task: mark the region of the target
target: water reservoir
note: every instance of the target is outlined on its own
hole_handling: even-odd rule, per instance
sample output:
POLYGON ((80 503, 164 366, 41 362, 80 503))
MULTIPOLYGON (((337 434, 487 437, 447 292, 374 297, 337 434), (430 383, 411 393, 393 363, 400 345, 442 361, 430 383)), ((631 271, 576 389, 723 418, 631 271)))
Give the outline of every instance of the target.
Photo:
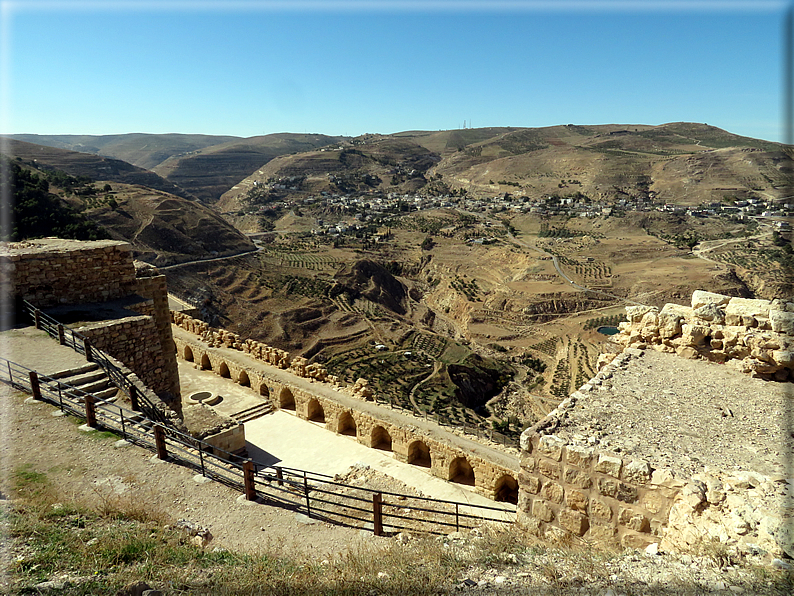
POLYGON ((616 335, 619 331, 618 327, 610 326, 601 326, 596 329, 597 332, 608 336, 616 335))

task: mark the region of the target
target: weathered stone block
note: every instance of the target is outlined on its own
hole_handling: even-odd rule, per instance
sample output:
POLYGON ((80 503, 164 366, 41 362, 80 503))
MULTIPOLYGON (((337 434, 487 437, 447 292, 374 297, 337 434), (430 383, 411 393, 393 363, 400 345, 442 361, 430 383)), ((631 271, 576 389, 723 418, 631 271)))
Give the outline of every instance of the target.
POLYGON ((634 484, 644 484, 651 480, 652 471, 648 462, 635 460, 630 462, 623 467, 623 479, 634 484))
POLYGON ((691 305, 693 309, 695 309, 709 304, 713 304, 717 306, 722 306, 727 304, 732 299, 728 296, 700 290, 695 290, 692 295, 691 300, 691 305))
POLYGON ((772 331, 789 335, 794 335, 794 312, 787 312, 779 310, 769 310, 769 320, 772 331))
POLYGON ((601 454, 598 459, 598 461, 595 466, 595 471, 599 472, 618 478, 620 474, 623 461, 619 458, 601 454))
POLYGON ((621 509, 618 516, 618 523, 634 531, 641 532, 648 532, 650 528, 649 520, 642 514, 629 509, 621 509))
POLYGON ((545 460, 539 460, 538 463, 537 470, 543 475, 549 478, 555 479, 559 479, 561 476, 561 472, 559 464, 555 464, 545 460))
POLYGON ((612 520, 613 513, 611 508, 601 500, 593 498, 594 499, 590 499, 590 515, 595 518, 608 521, 612 520))
POLYGON ((532 515, 537 518, 543 521, 547 522, 551 522, 554 518, 554 511, 545 501, 541 500, 533 500, 532 507, 532 515))
POLYGON ((598 490, 601 495, 616 498, 618 490, 618 481, 604 478, 598 478, 598 490))
POLYGON ((564 477, 565 482, 579 488, 588 489, 592 484, 592 479, 585 472, 572 468, 566 468, 564 477))
POLYGON ((562 456, 562 449, 565 444, 564 440, 553 435, 543 435, 538 442, 538 451, 547 457, 556 461, 560 461, 562 456))
POLYGON ((537 477, 531 476, 522 472, 519 475, 519 485, 521 489, 526 491, 532 494, 537 494, 540 489, 540 481, 537 477))
POLYGON ((566 493, 566 503, 571 509, 584 512, 587 510, 588 502, 588 498, 586 494, 579 490, 575 489, 568 489, 566 493))
POLYGON ((568 509, 561 509, 558 515, 558 520, 561 526, 575 535, 581 536, 588 530, 588 520, 586 516, 579 512, 568 509))
POLYGON ((591 520, 587 534, 588 538, 598 541, 609 541, 613 539, 617 531, 615 527, 611 524, 594 521, 591 520))
POLYGON ((629 503, 635 503, 638 499, 638 490, 631 486, 625 484, 621 482, 622 483, 618 483, 617 491, 615 497, 617 499, 624 502, 629 503))
POLYGON ((563 502, 564 496, 564 490, 562 486, 554 482, 547 482, 542 487, 540 492, 541 496, 550 501, 558 504, 563 502))
POLYGON ((593 450, 594 449, 575 445, 569 445, 566 449, 566 461, 568 464, 577 466, 581 468, 588 468, 592 462, 593 454, 593 450))

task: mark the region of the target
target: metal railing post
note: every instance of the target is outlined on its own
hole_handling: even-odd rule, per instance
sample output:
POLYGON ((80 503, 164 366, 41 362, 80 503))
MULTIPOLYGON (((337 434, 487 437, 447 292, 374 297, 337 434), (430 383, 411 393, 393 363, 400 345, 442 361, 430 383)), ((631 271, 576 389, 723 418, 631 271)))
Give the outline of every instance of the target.
POLYGON ((200 463, 201 467, 202 476, 206 476, 206 474, 204 462, 203 447, 203 443, 199 442, 198 448, 199 448, 200 463))
POLYGON ((39 381, 37 373, 34 371, 30 371, 29 376, 32 394, 35 400, 41 400, 41 394, 39 381))
POLYGON ((133 384, 130 385, 129 393, 131 404, 132 409, 135 411, 139 411, 140 407, 139 404, 137 392, 137 387, 133 384))
POLYGON ((373 532, 375 536, 383 536, 382 513, 382 493, 375 493, 373 496, 373 532))
POLYGON ((245 495, 247 500, 252 501, 256 499, 256 495, 254 475, 254 466, 252 461, 250 458, 244 461, 242 466, 244 483, 245 495))
POLYGON ((306 501, 307 512, 307 516, 311 517, 310 501, 308 485, 306 471, 303 472, 304 489, 306 501))
POLYGON ((95 400, 94 396, 90 394, 86 394, 84 398, 86 418, 86 423, 89 427, 93 428, 97 427, 96 415, 95 410, 95 400))
POLYGON ((120 420, 122 428, 122 436, 124 440, 127 440, 125 421, 123 410, 120 406, 119 408, 120 420))
POLYGON ((457 502, 455 505, 455 517, 456 531, 459 531, 459 505, 457 502))
POLYGON ((167 459, 168 455, 167 449, 165 441, 165 433, 163 427, 159 424, 154 425, 154 433, 158 459, 163 460, 167 459))

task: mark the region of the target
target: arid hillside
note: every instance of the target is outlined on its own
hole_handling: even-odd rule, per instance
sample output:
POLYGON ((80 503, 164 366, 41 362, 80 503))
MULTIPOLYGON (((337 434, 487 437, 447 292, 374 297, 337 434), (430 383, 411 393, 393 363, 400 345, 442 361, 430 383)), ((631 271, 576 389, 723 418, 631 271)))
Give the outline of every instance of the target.
POLYGON ((74 176, 106 181, 140 185, 186 198, 194 198, 190 193, 152 172, 123 161, 94 154, 61 149, 9 139, 2 149, 10 158, 41 170, 62 171, 74 176))

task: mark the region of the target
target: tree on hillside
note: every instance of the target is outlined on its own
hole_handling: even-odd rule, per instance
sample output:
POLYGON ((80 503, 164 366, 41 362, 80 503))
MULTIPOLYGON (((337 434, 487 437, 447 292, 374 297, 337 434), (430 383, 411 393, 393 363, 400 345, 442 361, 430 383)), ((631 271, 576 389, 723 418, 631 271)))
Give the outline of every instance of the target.
POLYGON ((95 223, 81 215, 55 195, 49 193, 49 184, 46 179, 29 170, 24 169, 14 163, 6 162, 3 166, 0 184, 2 196, 10 196, 12 200, 12 221, 9 229, 2 231, 1 239, 14 241, 51 236, 82 240, 109 239, 109 234, 95 223))

